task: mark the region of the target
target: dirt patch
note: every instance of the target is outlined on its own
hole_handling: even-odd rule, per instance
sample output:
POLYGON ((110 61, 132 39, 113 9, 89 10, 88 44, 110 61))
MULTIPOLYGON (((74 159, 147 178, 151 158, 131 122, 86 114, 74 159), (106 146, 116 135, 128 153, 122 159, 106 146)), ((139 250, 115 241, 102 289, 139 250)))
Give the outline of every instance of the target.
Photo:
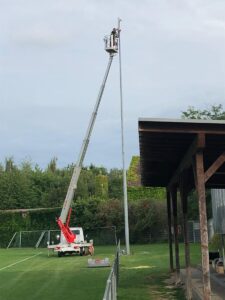
POLYGON ((177 299, 185 299, 181 296, 182 294, 181 288, 182 284, 176 285, 175 278, 174 274, 170 277, 165 279, 165 277, 156 278, 153 276, 146 276, 145 279, 149 286, 149 295, 155 299, 153 300, 164 300, 168 299, 172 300, 177 299))
POLYGON ((156 289, 160 287, 154 286, 156 287, 151 287, 151 288, 149 292, 150 295, 155 297, 153 298, 157 300, 172 299, 170 300, 174 299, 174 293, 170 291, 166 292, 168 291, 160 291, 156 289))

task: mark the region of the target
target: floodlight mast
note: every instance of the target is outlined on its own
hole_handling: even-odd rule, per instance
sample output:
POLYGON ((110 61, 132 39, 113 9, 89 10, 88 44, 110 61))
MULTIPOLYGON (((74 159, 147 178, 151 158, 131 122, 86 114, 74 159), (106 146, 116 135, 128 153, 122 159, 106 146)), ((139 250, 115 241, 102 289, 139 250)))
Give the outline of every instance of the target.
POLYGON ((126 169, 125 160, 124 134, 124 123, 123 110, 124 112, 123 105, 123 98, 122 77, 122 68, 121 49, 120 28, 120 24, 122 20, 118 17, 118 33, 119 37, 118 41, 119 43, 118 47, 119 55, 119 62, 120 92, 120 105, 121 125, 121 144, 122 156, 123 176, 123 188, 124 208, 124 216, 125 230, 125 234, 126 254, 130 256, 130 252, 129 231, 129 227, 128 206, 127 185, 126 169))
POLYGON ((76 235, 70 230, 69 226, 69 222, 71 210, 71 205, 75 192, 77 188, 77 185, 85 156, 87 150, 91 135, 97 115, 99 107, 103 93, 113 59, 113 57, 117 54, 118 50, 119 37, 119 33, 118 29, 114 28, 113 29, 110 35, 104 38, 105 46, 105 51, 109 53, 109 59, 106 70, 104 76, 102 84, 99 91, 94 109, 90 119, 88 127, 81 147, 77 162, 74 168, 70 183, 67 192, 62 209, 60 217, 57 220, 57 222, 66 239, 68 243, 72 243, 76 240, 76 235))

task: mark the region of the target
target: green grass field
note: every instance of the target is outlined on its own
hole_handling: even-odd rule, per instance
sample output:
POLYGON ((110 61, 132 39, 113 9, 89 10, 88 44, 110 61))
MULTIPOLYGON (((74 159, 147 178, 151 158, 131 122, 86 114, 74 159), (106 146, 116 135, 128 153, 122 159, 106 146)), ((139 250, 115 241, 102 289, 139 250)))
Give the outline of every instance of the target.
MULTIPOLYGON (((37 250, 27 249, 10 249, 8 250, 0 250, 0 300, 28 300, 40 299, 44 300, 57 299, 63 300, 72 299, 101 299, 103 295, 106 281, 110 270, 109 268, 96 269, 91 269, 87 268, 87 261, 89 257, 72 256, 68 256, 60 258, 53 256, 48 257, 46 249, 37 250), (31 259, 23 260, 30 257, 31 259), (7 266, 9 267, 2 269, 7 266)), ((109 257, 112 261, 114 257, 114 248, 110 247, 98 247, 95 254, 99 257, 109 257)))
MULTIPOLYGON (((176 299, 180 300, 185 299, 183 289, 171 289, 166 282, 164 281, 170 277, 169 270, 168 272, 169 266, 168 244, 152 244, 150 245, 139 245, 132 247, 132 254, 130 257, 126 256, 121 256, 121 271, 119 293, 119 299, 123 300, 127 299, 132 300, 139 299, 137 300, 176 299)), ((201 255, 200 250, 200 246, 197 244, 191 244, 191 262, 193 266, 199 263, 201 255)), ((180 258, 181 267, 184 267, 184 249, 183 245, 180 245, 180 258)))
MULTIPOLYGON (((65 300, 74 299, 84 300, 88 299, 93 300, 102 299, 107 278, 111 268, 91 269, 87 268, 87 261, 89 257, 70 256, 59 258, 55 256, 48 257, 46 249, 33 250, 35 249, 0 249, 0 300, 22 300, 31 299, 54 300, 61 299, 65 300)), ((173 290, 166 288, 165 279, 169 277, 168 268, 168 248, 167 244, 156 244, 152 245, 139 245, 131 247, 132 256, 121 256, 120 281, 118 296, 118 300, 133 299, 143 300, 152 299, 183 299, 183 290, 173 290)), ((113 262, 115 247, 96 247, 95 252, 95 258, 100 258, 109 257, 113 262)), ((192 260, 193 264, 199 263, 200 258, 199 245, 192 245, 192 260)), ((183 247, 181 247, 181 258, 183 258, 183 247)))

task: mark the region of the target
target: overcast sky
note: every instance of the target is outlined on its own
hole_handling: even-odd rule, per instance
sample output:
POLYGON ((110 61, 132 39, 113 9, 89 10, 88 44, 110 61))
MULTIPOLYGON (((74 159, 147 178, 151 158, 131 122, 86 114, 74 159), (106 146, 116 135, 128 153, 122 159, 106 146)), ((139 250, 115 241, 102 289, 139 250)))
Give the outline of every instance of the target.
MULTIPOLYGON (((117 17, 123 18, 121 35, 124 105, 126 162, 128 166, 132 155, 139 155, 138 134, 138 117, 165 117, 178 118, 190 104, 198 108, 207 108, 211 104, 225 103, 225 0, 116 0, 112 1, 92 0, 0 0, 0 107, 1 111, 0 126, 0 161, 4 161, 5 157, 13 156, 17 163, 28 159, 44 168, 53 156, 57 157, 60 168, 76 160, 103 77, 108 59, 108 54, 104 51, 103 38, 117 23, 117 17)), ((118 56, 113 63, 85 161, 85 165, 92 163, 110 168, 121 167, 121 152, 118 56)))

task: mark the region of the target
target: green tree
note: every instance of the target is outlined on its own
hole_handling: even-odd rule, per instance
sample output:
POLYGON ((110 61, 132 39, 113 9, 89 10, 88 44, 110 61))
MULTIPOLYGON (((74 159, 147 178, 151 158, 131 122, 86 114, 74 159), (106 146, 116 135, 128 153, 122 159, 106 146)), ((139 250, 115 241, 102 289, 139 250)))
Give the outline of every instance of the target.
POLYGON ((21 166, 20 168, 22 173, 27 174, 25 175, 29 176, 31 175, 33 171, 32 164, 30 160, 24 160, 23 162, 22 160, 21 166))
POLYGON ((95 195, 96 197, 100 197, 104 199, 107 199, 108 197, 108 176, 100 174, 96 176, 95 177, 95 195))
POLYGON ((95 175, 100 175, 98 174, 107 175, 107 171, 106 168, 102 167, 96 167, 95 165, 91 164, 88 169, 95 175))
POLYGON ((81 172, 78 182, 77 188, 75 196, 77 199, 88 198, 90 196, 89 189, 89 185, 91 173, 86 169, 83 169, 81 172))
POLYGON ((13 157, 8 157, 10 158, 6 158, 5 161, 5 171, 8 172, 13 172, 16 168, 16 166, 14 162, 13 157))
POLYGON ((13 170, 2 173, 0 179, 0 205, 1 209, 6 209, 25 208, 23 207, 28 208, 32 207, 33 201, 32 197, 32 193, 30 187, 29 181, 26 176, 24 176, 20 170, 14 169, 13 170))
POLYGON ((129 168, 127 172, 127 176, 128 186, 139 186, 141 185, 140 168, 140 157, 138 156, 133 156, 131 160, 129 168))
POLYGON ((54 159, 53 157, 47 167, 47 171, 54 173, 56 172, 57 168, 57 159, 55 156, 54 159))
POLYGON ((164 200, 165 198, 165 189, 163 188, 149 187, 145 187, 141 186, 140 165, 140 157, 138 156, 133 156, 131 160, 129 168, 127 173, 128 189, 128 198, 130 201, 134 200, 136 201, 141 199, 145 199, 164 200))
POLYGON ((221 120, 225 120, 225 112, 221 103, 217 105, 212 105, 208 108, 210 109, 198 109, 192 106, 189 106, 187 110, 182 112, 181 117, 184 119, 204 119, 221 120))
POLYGON ((110 199, 114 198, 115 199, 122 199, 123 193, 123 183, 122 170, 118 169, 114 168, 116 169, 111 169, 108 175, 109 187, 108 185, 109 197, 110 199))

